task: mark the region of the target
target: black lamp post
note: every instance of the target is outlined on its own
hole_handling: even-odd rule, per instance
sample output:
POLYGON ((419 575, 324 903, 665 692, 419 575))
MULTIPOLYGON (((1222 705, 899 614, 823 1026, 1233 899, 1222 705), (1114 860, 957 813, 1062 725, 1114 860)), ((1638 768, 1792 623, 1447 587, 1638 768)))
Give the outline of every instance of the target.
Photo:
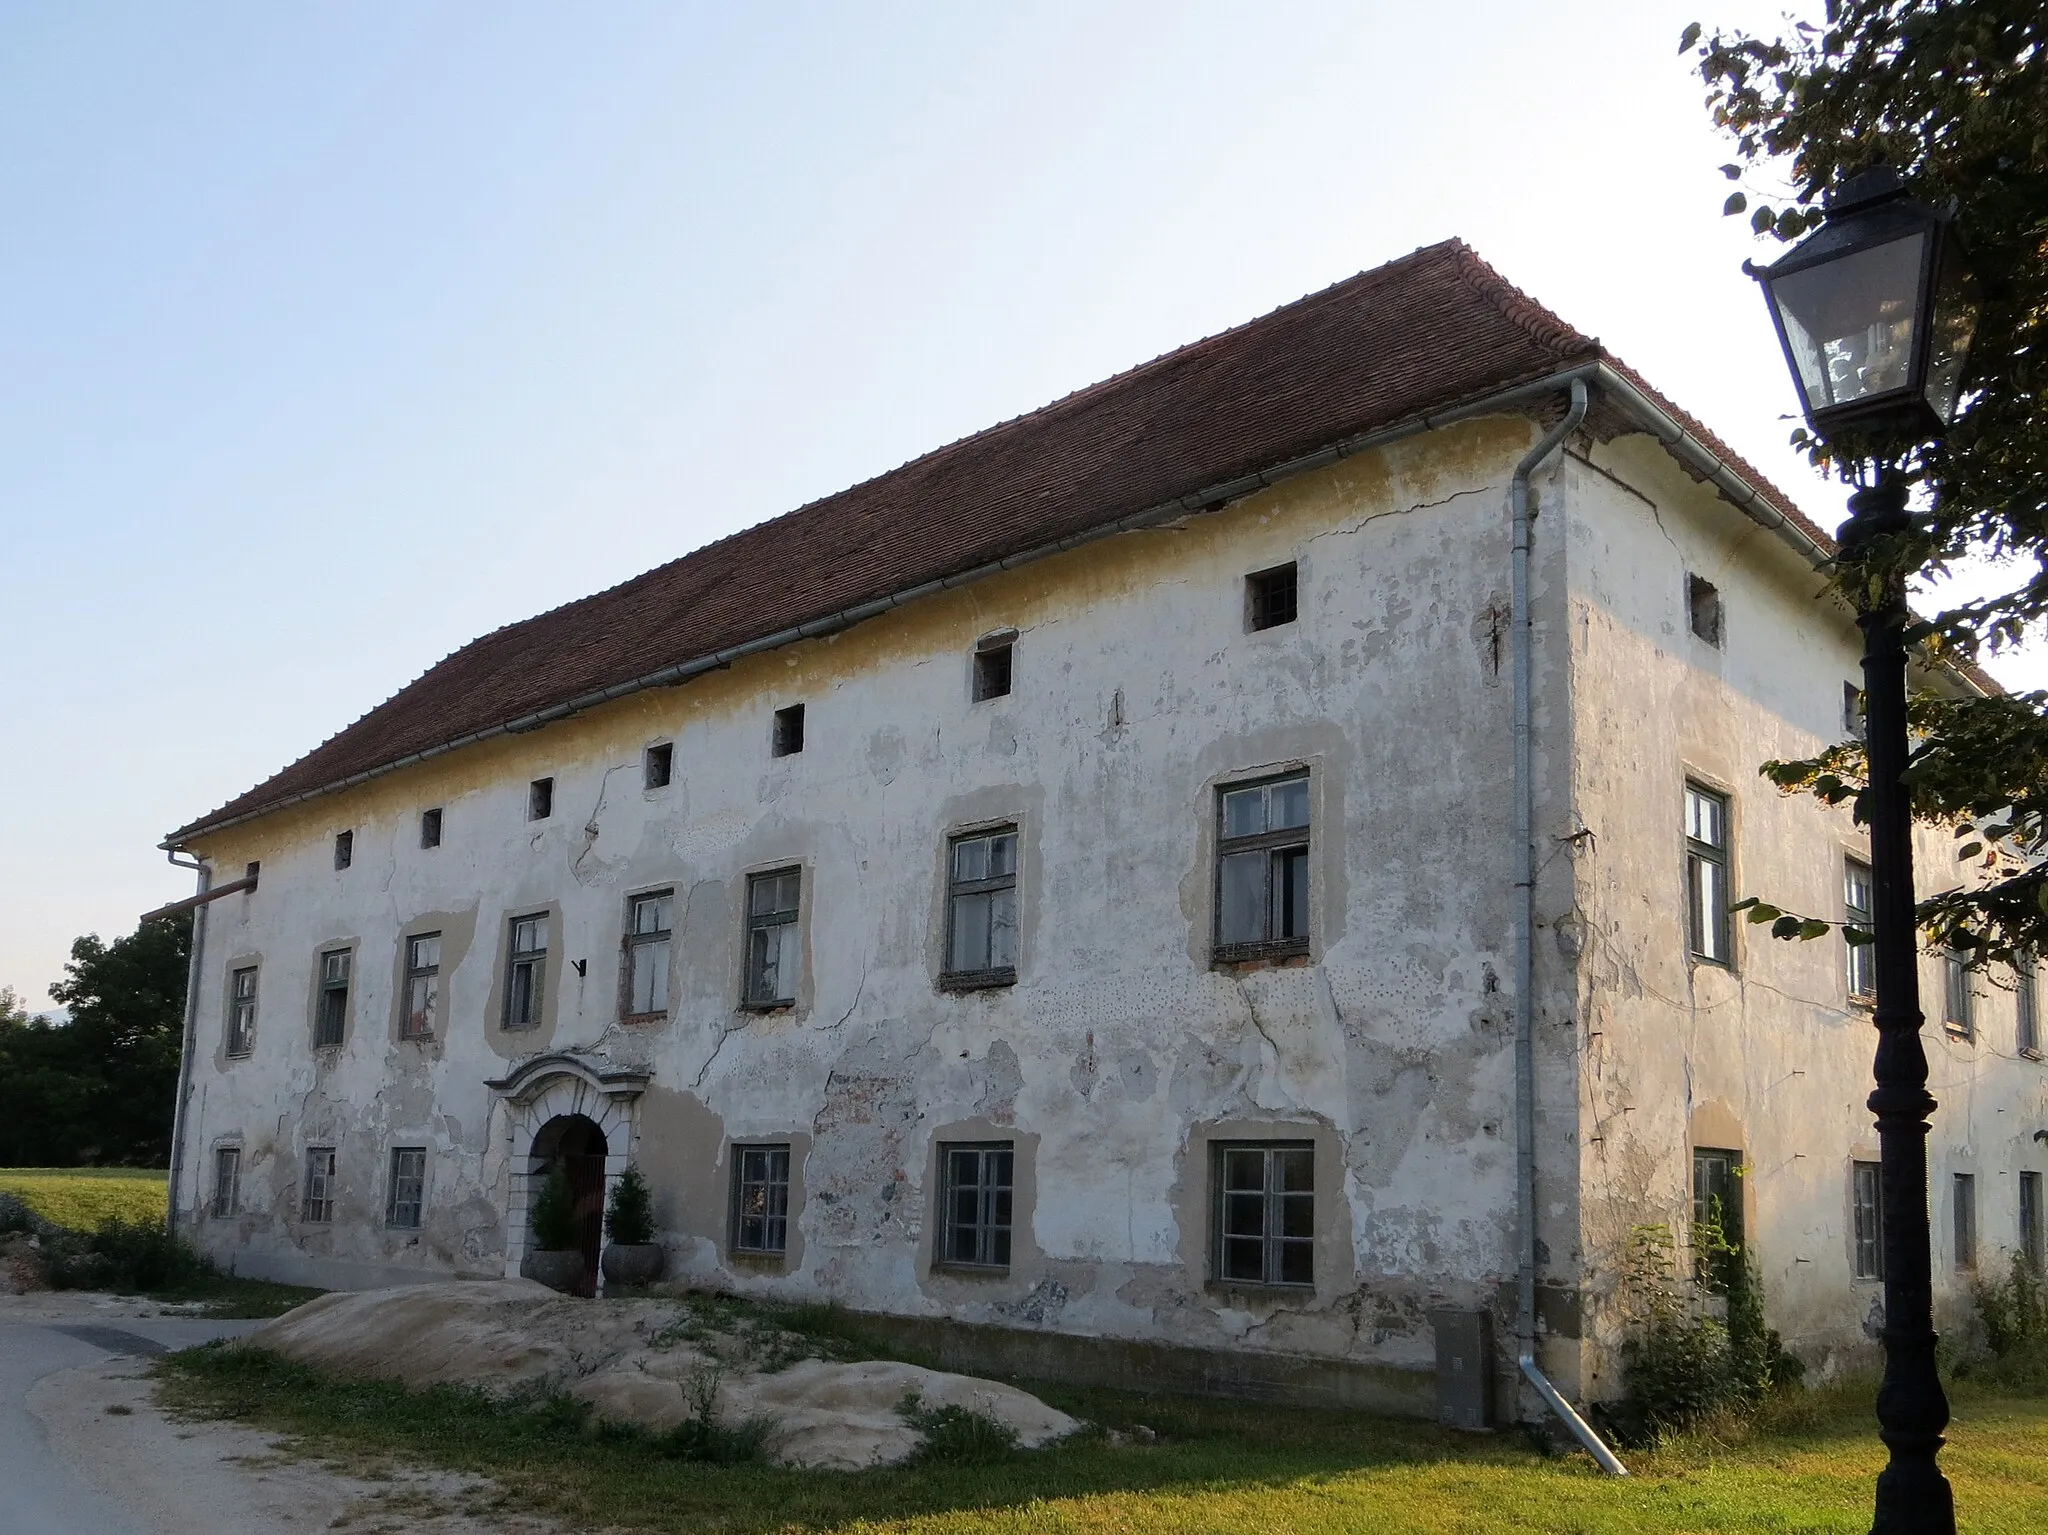
MULTIPOLYGON (((1908 200, 1898 172, 1878 167, 1851 178, 1828 200, 1824 224, 1766 269, 1745 268, 1762 282, 1810 426, 1839 456, 1866 462, 1875 475, 1850 498, 1851 517, 1838 535, 1843 563, 1859 567, 1914 524, 1893 454, 1940 432, 1954 416, 1975 312, 1947 215, 1908 200)), ((1921 1034, 1909 791, 1902 778, 1907 759, 1905 626, 1909 622, 1903 576, 1854 582, 1852 592, 1863 634, 1878 1042, 1870 1104, 1880 1137, 1886 1365, 1876 1408, 1890 1461, 1877 1480, 1874 1535, 1955 1531, 1952 1491, 1937 1462, 1950 1410, 1935 1367, 1926 1139, 1935 1101, 1926 1090, 1928 1070, 1921 1034)))

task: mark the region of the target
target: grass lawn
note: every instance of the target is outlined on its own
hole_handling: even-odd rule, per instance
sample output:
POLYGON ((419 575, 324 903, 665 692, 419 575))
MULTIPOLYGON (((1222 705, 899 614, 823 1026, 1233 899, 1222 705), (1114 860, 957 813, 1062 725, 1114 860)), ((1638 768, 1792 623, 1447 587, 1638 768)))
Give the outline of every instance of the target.
POLYGON ((139 1222, 161 1222, 167 1215, 167 1171, 146 1169, 94 1168, 53 1169, 35 1168, 0 1168, 0 1192, 14 1193, 44 1218, 73 1230, 92 1231, 104 1220, 115 1218, 139 1222))
MULTIPOLYGON (((1306 1535, 1310 1532, 1602 1535, 1617 1532, 1865 1532, 1881 1449, 1872 1432, 1869 1381, 1818 1391, 1788 1405, 1767 1428, 1632 1454, 1630 1480, 1604 1479, 1583 1456, 1550 1457, 1521 1435, 1457 1436, 1420 1423, 1207 1400, 1033 1387, 1096 1427, 1059 1446, 973 1464, 937 1462, 851 1474, 675 1461, 644 1435, 599 1429, 565 1398, 513 1407, 456 1387, 419 1390, 322 1374, 246 1347, 225 1344, 168 1357, 157 1366, 167 1402, 177 1411, 235 1419, 287 1433, 302 1452, 361 1467, 401 1460, 485 1474, 503 1488, 502 1504, 547 1513, 574 1527, 667 1532, 903 1531, 927 1535, 1047 1535, 1064 1531, 1127 1535, 1306 1535), (1143 1425, 1158 1436, 1153 1442, 1118 1442, 1109 1432, 1143 1425)), ((1960 1391, 1945 1466, 1956 1487, 1962 1530, 1979 1535, 2048 1531, 2048 1400, 1960 1391)))

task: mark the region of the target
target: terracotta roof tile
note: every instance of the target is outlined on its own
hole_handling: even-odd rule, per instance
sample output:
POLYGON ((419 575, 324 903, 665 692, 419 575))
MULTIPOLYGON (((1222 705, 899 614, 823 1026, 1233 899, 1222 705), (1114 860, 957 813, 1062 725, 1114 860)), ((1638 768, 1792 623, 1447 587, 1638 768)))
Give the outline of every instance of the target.
MULTIPOLYGON (((167 838, 169 845, 577 699, 927 583, 1243 478, 1356 436, 1606 356, 1601 348, 1502 279, 1461 242, 1445 242, 1369 271, 658 567, 617 586, 483 636, 454 653, 289 767, 167 838)), ((1797 509, 1701 428, 1698 437, 1790 515, 1797 509)))

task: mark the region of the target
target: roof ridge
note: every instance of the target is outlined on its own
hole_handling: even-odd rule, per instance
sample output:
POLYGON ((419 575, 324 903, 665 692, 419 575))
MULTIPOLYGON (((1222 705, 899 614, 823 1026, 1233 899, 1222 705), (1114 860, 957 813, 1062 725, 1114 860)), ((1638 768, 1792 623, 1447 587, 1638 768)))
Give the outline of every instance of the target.
POLYGON ((1460 238, 1446 242, 1456 257, 1455 270, 1466 287, 1487 302, 1500 315, 1533 341, 1545 346, 1563 350, 1592 349, 1604 357, 1609 355, 1598 337, 1586 335, 1500 273, 1460 238))

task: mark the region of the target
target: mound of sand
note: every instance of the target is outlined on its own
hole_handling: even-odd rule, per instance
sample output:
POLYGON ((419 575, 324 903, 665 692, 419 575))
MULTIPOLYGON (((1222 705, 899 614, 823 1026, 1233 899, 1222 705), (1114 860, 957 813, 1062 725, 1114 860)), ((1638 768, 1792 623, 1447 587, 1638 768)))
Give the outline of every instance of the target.
POLYGON ((900 1462, 915 1452, 922 1436, 901 1410, 912 1397, 926 1410, 957 1407, 995 1419, 1015 1433, 1020 1446, 1033 1449, 1078 1429, 1078 1422, 1023 1391, 995 1382, 888 1361, 842 1363, 809 1356, 797 1337, 718 1305, 679 1300, 578 1300, 523 1279, 429 1285, 322 1296, 265 1325, 249 1341, 294 1360, 351 1374, 394 1379, 416 1386, 439 1382, 474 1385, 502 1394, 533 1388, 564 1389, 592 1405, 599 1417, 664 1431, 692 1416, 706 1400, 720 1423, 768 1422, 768 1451, 784 1464, 851 1470, 900 1462))

